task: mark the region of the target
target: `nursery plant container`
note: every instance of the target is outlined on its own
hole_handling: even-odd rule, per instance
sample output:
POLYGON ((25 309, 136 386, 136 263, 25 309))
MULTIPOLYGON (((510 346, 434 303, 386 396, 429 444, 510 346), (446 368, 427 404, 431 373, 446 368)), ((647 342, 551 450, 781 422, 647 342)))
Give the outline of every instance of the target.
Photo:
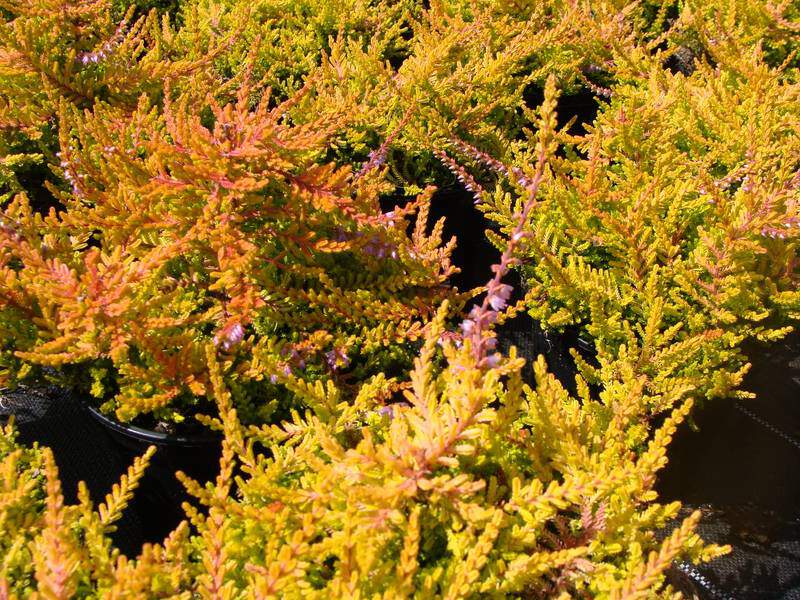
POLYGON ((129 465, 135 457, 144 453, 149 446, 156 446, 157 450, 134 496, 130 509, 138 512, 142 520, 144 541, 160 541, 185 517, 181 503, 192 500, 174 474, 180 470, 201 483, 211 480, 218 472, 222 437, 214 432, 180 435, 161 432, 118 422, 88 403, 83 403, 87 412, 105 431, 113 446, 129 465))

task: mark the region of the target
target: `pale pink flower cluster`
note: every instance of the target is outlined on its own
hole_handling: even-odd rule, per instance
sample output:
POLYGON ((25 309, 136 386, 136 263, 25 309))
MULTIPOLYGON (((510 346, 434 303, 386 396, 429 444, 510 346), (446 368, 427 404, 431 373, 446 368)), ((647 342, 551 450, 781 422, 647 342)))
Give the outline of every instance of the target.
POLYGON ((350 365, 350 360, 345 351, 337 348, 329 351, 325 353, 325 357, 327 364, 334 372, 340 368, 346 368, 350 365))
POLYGON ((441 162, 444 163, 462 185, 473 194, 474 200, 476 204, 480 202, 484 191, 480 185, 464 168, 445 153, 437 150, 433 152, 441 162))
POLYGON ((240 323, 236 322, 226 327, 214 337, 214 341, 215 345, 220 346, 223 350, 228 351, 238 344, 244 339, 245 329, 240 323))
POLYGON ((127 23, 124 19, 117 27, 112 37, 101 46, 100 49, 92 52, 86 52, 79 54, 75 59, 83 65, 95 64, 99 63, 109 56, 115 47, 121 42, 127 23))
MULTIPOLYGON (((494 368, 500 364, 502 356, 496 352, 497 340, 492 325, 498 320, 500 312, 507 308, 513 290, 511 286, 502 282, 503 278, 517 261, 514 255, 520 242, 527 236, 525 229, 528 218, 536 203, 536 197, 544 172, 545 160, 543 154, 537 163, 535 174, 532 179, 524 175, 517 169, 509 169, 499 161, 459 140, 455 140, 458 147, 498 173, 506 176, 510 173, 516 178, 517 182, 525 187, 526 197, 523 206, 513 216, 515 225, 510 234, 507 246, 502 254, 499 262, 490 267, 495 276, 485 285, 486 295, 482 303, 473 307, 461 324, 462 339, 469 340, 479 366, 486 368, 494 368)), ((455 172, 462 174, 462 180, 472 181, 470 177, 463 168, 444 153, 438 151, 437 156, 455 172)))
POLYGON ((529 178, 518 168, 513 166, 509 169, 505 164, 479 149, 456 138, 452 138, 452 142, 460 152, 474 159, 496 173, 502 176, 515 179, 522 187, 527 188, 531 182, 529 178))

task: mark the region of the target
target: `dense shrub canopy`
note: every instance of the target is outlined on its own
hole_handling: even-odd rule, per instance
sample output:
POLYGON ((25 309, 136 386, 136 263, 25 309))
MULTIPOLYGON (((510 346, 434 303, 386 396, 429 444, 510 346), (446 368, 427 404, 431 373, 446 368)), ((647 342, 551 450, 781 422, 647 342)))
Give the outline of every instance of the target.
MULTIPOLYGON (((715 67, 699 61, 691 75, 670 72, 648 57, 641 58, 637 77, 627 73, 584 136, 562 135, 564 158, 554 162, 551 174, 543 186, 542 200, 528 225, 523 271, 529 286, 529 313, 549 326, 581 325, 602 354, 614 355, 651 335, 649 376, 654 383, 666 377, 672 386, 681 381, 705 396, 727 396, 740 385, 746 366, 739 348, 744 339, 774 340, 786 334, 798 314, 796 254, 800 220, 797 152, 800 141, 800 104, 793 69, 770 67, 757 45, 731 63, 722 53, 715 67)), ((518 202, 501 187, 494 195, 484 194, 483 211, 509 231, 518 202)), ((515 154, 520 174, 526 172, 532 152, 520 143, 515 154)))
POLYGON ((694 533, 700 516, 660 502, 653 488, 673 434, 699 399, 736 394, 748 365, 740 349, 744 339, 773 340, 787 334, 798 315, 797 258, 800 130, 796 5, 722 0, 602 2, 231 0, 0 0, 0 381, 7 386, 52 381, 77 389, 120 420, 171 428, 196 422, 223 434, 219 477, 205 485, 176 474, 196 501, 185 506, 187 518, 162 543, 145 546, 138 557, 122 557, 108 537, 150 461, 150 449, 98 505, 81 486, 76 505, 65 504, 51 451, 19 446, 10 425, 0 442, 0 598, 675 598, 666 575, 676 560, 709 561, 727 549, 706 544, 694 533), (450 286, 452 241, 442 239, 443 223, 430 219, 433 184, 465 187, 496 228, 486 233, 503 253, 482 288, 460 291, 450 286), (597 349, 593 361, 578 355, 575 380, 558 382, 540 357, 528 382, 517 351, 499 352, 495 327, 525 310, 548 328, 579 327, 597 349), (592 124, 557 123, 558 93, 589 92, 600 109, 592 124), (526 288, 516 298, 507 280, 510 269, 519 269, 526 288))

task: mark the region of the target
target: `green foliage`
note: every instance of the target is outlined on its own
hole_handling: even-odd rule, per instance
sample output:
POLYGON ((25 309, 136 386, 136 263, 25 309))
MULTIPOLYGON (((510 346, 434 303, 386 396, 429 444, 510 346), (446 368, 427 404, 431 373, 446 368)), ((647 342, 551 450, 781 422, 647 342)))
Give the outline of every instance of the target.
POLYGON ((238 454, 245 476, 237 480, 240 500, 228 501, 231 467, 223 457, 222 475, 211 489, 189 484, 208 511, 208 517, 189 511, 201 537, 205 569, 192 576, 199 590, 223 590, 232 597, 254 592, 265 597, 410 597, 465 598, 513 596, 623 598, 659 596, 665 567, 678 557, 705 561, 725 549, 703 545, 693 532, 698 516, 693 514, 661 544, 651 533, 677 516, 678 504, 654 505, 654 474, 665 462, 665 445, 691 405, 683 402, 662 427, 650 435, 641 427, 642 385, 636 376, 618 364, 618 374, 598 396, 571 397, 538 361, 536 390, 524 385, 519 372, 523 362, 513 353, 490 369, 479 367, 470 344, 441 343, 443 366, 434 365, 444 310, 432 327, 412 373, 404 401, 377 410, 384 381, 366 382, 354 404, 341 403, 330 412, 308 411, 277 427, 252 429, 252 438, 243 432, 217 375, 215 390, 230 451, 238 454), (271 448, 268 458, 256 454, 254 442, 271 448))
POLYGON ((0 63, 2 67, 2 107, 0 121, 4 127, 14 126, 28 132, 34 139, 51 122, 62 98, 80 107, 90 107, 97 99, 135 107, 136 98, 144 91, 152 90, 157 81, 168 75, 169 63, 162 60, 158 42, 160 38, 159 25, 153 14, 130 24, 131 10, 119 24, 113 20, 110 3, 95 1, 68 2, 61 0, 44 0, 37 5, 9 0, 2 3, 6 17, 0 29, 0 63))
MULTIPOLYGON (((24 370, 30 365, 65 367, 111 361, 112 385, 108 390, 96 376, 91 386, 97 397, 112 402, 119 418, 127 420, 149 411, 164 419, 182 419, 188 411, 180 405, 206 393, 205 344, 213 340, 229 364, 243 394, 249 391, 246 382, 261 382, 260 389, 346 370, 358 378, 387 366, 374 363, 391 346, 419 338, 422 322, 438 300, 453 294, 441 286, 453 270, 448 261, 449 246, 441 247, 441 222, 429 234, 425 232, 431 189, 391 213, 381 213, 378 195, 387 189, 377 171, 358 176, 318 160, 337 121, 325 116, 313 124, 294 125, 283 116, 294 98, 272 108, 266 94, 250 109, 251 85, 244 83, 235 102, 224 105, 186 92, 167 98, 162 112, 144 98, 131 114, 102 103, 83 113, 62 105, 59 123, 63 176, 70 187, 54 191, 67 210, 44 217, 33 212, 22 194, 3 211, 8 224, 2 231, 3 303, 9 310, 8 331, 34 325, 38 333, 7 346, 5 363, 24 370), (417 211, 420 217, 411 235, 406 230, 417 211), (213 125, 204 125, 205 114, 211 114, 213 125)), ((267 419, 266 408, 252 418, 267 419)))
POLYGON ((205 510, 185 505, 191 525, 184 523, 161 545, 147 546, 136 560, 125 560, 110 549, 102 530, 116 515, 145 463, 136 463, 128 477, 96 513, 84 498, 79 507, 62 506, 50 454, 43 454, 47 486, 15 457, 43 460, 39 453, 15 448, 9 436, 3 455, 9 493, 24 495, 25 528, 5 537, 16 551, 34 559, 14 561, 3 573, 6 589, 25 597, 33 589, 54 598, 97 597, 109 598, 190 597, 219 598, 381 598, 574 597, 613 598, 674 597, 663 575, 675 559, 705 561, 727 550, 702 543, 694 532, 699 512, 677 522, 679 503, 657 505, 653 488, 656 473, 666 462, 665 447, 692 404, 683 399, 662 426, 650 433, 643 425, 643 380, 628 360, 619 362, 599 395, 583 387, 579 397, 571 397, 538 360, 535 390, 523 383, 520 372, 523 362, 513 352, 489 368, 479 366, 470 343, 442 342, 445 305, 427 330, 426 340, 408 380, 404 382, 404 402, 384 405, 389 382, 380 376, 361 384, 354 402, 337 401, 343 394, 334 386, 304 394, 319 400, 279 425, 246 428, 240 424, 212 346, 208 353, 213 394, 221 412, 212 424, 225 433, 219 477, 206 487, 180 476, 205 510), (653 531, 674 523, 672 533, 659 542, 653 531))
POLYGON ((112 0, 112 7, 115 15, 121 17, 132 7, 140 14, 146 14, 153 9, 157 10, 159 13, 173 16, 178 12, 180 5, 180 0, 112 0))
POLYGON ((775 68, 786 62, 796 68, 800 65, 797 54, 800 44, 800 9, 796 2, 748 2, 743 0, 729 1, 716 0, 700 2, 696 0, 669 3, 681 6, 680 16, 668 34, 671 46, 686 48, 698 56, 707 56, 714 61, 724 61, 733 66, 737 62, 739 53, 747 53, 748 49, 758 46, 762 48, 766 62, 775 68))
POLYGON ((161 21, 155 9, 147 14, 132 5, 125 10, 110 0, 43 0, 39 2, 24 0, 3 0, 0 5, 0 147, 4 156, 0 165, 0 191, 3 195, 19 193, 23 189, 34 196, 42 198, 44 207, 54 204, 44 187, 49 171, 60 163, 58 141, 57 114, 64 104, 80 109, 91 109, 97 102, 110 104, 121 111, 133 111, 143 94, 155 99, 161 95, 165 78, 178 80, 188 75, 204 80, 202 74, 209 62, 229 44, 229 40, 214 39, 203 45, 196 37, 192 46, 176 47, 176 32, 167 19, 161 21), (24 172, 30 164, 43 165, 32 178, 24 172), (21 176, 27 183, 24 187, 20 181, 21 176))
MULTIPOLYGON (((737 388, 747 367, 739 346, 744 339, 773 340, 789 332, 789 324, 800 316, 797 286, 796 253, 800 219, 796 156, 800 142, 800 107, 793 69, 769 67, 757 45, 731 62, 723 52, 715 68, 699 60, 690 76, 666 71, 660 60, 643 55, 620 70, 619 81, 611 86, 612 97, 584 136, 561 135, 564 157, 555 163, 542 189, 542 198, 527 228, 523 269, 529 285, 529 312, 551 327, 580 324, 591 337, 600 353, 612 356, 643 344, 650 354, 661 353, 664 359, 653 363, 649 378, 680 377, 706 396, 727 396, 737 388)), ((520 201, 500 187, 493 196, 484 193, 484 210, 509 232, 520 201)), ((524 177, 533 153, 520 144, 515 158, 521 169, 511 179, 524 177)))
POLYGON ((225 434, 219 477, 205 486, 179 475, 196 502, 186 506, 187 522, 136 558, 121 557, 107 537, 148 462, 143 456, 96 511, 82 487, 77 506, 65 506, 50 451, 17 447, 11 428, 0 441, 0 598, 283 598, 674 597, 664 573, 676 560, 707 561, 726 549, 706 545, 695 535, 698 513, 679 520, 679 504, 659 504, 653 486, 673 434, 698 399, 735 394, 746 369, 741 342, 779 339, 798 316, 797 259, 800 132, 795 5, 737 1, 519 2, 512 0, 296 0, 220 1, 0 0, 0 186, 0 373, 4 386, 51 378, 87 392, 119 418, 181 421, 192 416, 225 434), (461 292, 449 287, 451 243, 442 241, 443 223, 428 223, 433 182, 451 182, 449 171, 467 185, 500 232, 487 234, 504 252, 485 288, 461 292), (498 354, 492 326, 525 309, 549 327, 581 326, 598 349, 595 362, 575 354, 579 372, 573 396, 536 361, 534 382, 524 383, 517 353, 498 354), (603 100, 596 121, 579 136, 556 130, 556 89, 588 89, 603 100), (504 275, 518 265, 527 279, 525 299, 512 305, 504 275), (537 111, 527 107, 533 89, 543 85, 545 102, 537 111), (485 191, 486 169, 502 176, 493 190, 485 191), (31 183, 30 171, 47 168, 49 181, 31 183), (390 196, 399 200, 391 212, 380 209, 390 196), (466 301, 487 293, 463 316, 466 301))
POLYGON ((582 67, 604 60, 608 53, 605 47, 612 38, 633 35, 617 10, 606 4, 566 7, 560 2, 532 3, 527 8, 498 2, 432 2, 409 18, 403 61, 398 64, 386 63, 383 53, 389 39, 377 35, 365 49, 354 43, 337 43, 322 66, 320 93, 309 98, 314 114, 340 102, 342 94, 352 94, 358 117, 356 125, 341 133, 343 148, 360 152, 376 134, 388 144, 391 171, 403 184, 453 183, 436 165, 433 152, 446 146, 454 135, 480 143, 486 148, 501 151, 521 134, 528 121, 524 111, 526 90, 542 85, 548 75, 554 74, 566 87, 582 80, 582 67))

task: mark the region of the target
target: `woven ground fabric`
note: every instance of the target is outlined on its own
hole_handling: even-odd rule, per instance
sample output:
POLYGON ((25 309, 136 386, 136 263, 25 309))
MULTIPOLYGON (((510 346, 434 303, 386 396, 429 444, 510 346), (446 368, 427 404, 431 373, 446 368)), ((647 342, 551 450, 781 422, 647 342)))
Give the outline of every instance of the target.
POLYGON ((760 507, 743 505, 721 506, 704 505, 699 507, 704 516, 698 531, 704 540, 730 544, 733 548, 731 554, 710 565, 699 568, 689 564, 681 564, 677 568, 694 583, 696 589, 702 590, 702 597, 714 600, 800 598, 800 519, 787 517, 760 507))
POLYGON ((743 387, 758 394, 755 400, 719 400, 701 408, 695 415, 696 431, 684 427, 675 438, 670 453, 670 463, 661 477, 660 492, 665 499, 678 499, 703 511, 700 531, 705 540, 732 545, 732 553, 700 569, 684 566, 686 572, 694 571, 695 581, 705 585, 706 598, 800 599, 800 443, 800 335, 793 336, 769 347, 751 346, 748 351, 753 367, 743 387))

